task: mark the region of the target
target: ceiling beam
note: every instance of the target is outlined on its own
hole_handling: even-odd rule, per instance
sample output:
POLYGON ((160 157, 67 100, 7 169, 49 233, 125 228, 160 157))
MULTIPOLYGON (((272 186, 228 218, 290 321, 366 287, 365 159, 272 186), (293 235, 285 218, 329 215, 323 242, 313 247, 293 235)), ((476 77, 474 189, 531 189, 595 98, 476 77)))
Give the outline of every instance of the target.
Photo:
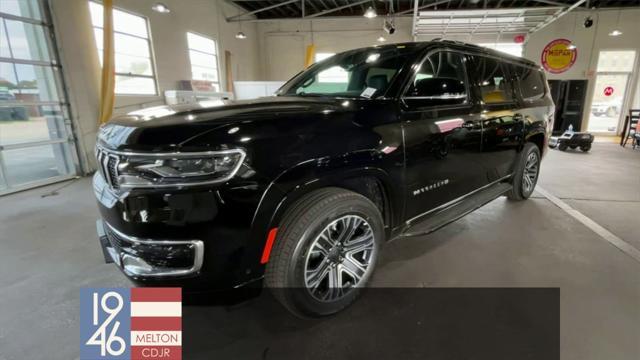
POLYGON ((269 10, 276 8, 296 2, 301 1, 299 0, 288 0, 286 1, 268 6, 251 11, 241 14, 226 18, 227 21, 231 21, 235 19, 241 18, 246 16, 253 15, 257 13, 269 10))
POLYGON ((560 10, 546 20, 539 24, 535 27, 529 30, 529 34, 531 34, 542 29, 560 18, 581 5, 588 0, 579 0, 569 7, 563 10, 560 10))
MULTIPOLYGON (((421 10, 439 5, 446 3, 451 0, 441 0, 426 5, 420 6, 416 9, 418 10, 421 10)), ((415 11, 415 7, 412 8, 401 12, 396 13, 396 15, 401 15, 413 12, 415 11)))
POLYGON ((344 9, 359 5, 364 3, 371 2, 371 0, 363 0, 356 2, 334 8, 332 8, 316 13, 307 16, 307 18, 319 17, 320 16, 344 9))

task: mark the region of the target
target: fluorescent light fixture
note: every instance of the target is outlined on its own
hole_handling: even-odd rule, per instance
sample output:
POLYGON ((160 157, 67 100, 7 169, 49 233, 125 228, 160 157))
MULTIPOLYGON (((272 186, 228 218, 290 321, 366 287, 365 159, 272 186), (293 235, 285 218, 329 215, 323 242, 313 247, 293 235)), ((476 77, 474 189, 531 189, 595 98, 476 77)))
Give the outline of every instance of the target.
POLYGON ((622 31, 618 30, 619 29, 615 29, 608 34, 610 36, 616 37, 614 36, 619 36, 623 34, 622 31))
POLYGON ((240 31, 241 32, 239 32, 234 36, 238 39, 246 39, 247 37, 244 33, 240 31))
POLYGON ((152 6, 152 10, 157 12, 160 13, 170 13, 171 10, 164 4, 162 3, 157 3, 152 6))
POLYGON ((386 40, 386 38, 382 36, 381 35, 378 39, 377 37, 377 41, 380 42, 385 42, 386 40))
POLYGON ((370 5, 366 11, 365 10, 364 17, 369 18, 373 18, 377 17, 377 13, 375 9, 372 7, 370 5))

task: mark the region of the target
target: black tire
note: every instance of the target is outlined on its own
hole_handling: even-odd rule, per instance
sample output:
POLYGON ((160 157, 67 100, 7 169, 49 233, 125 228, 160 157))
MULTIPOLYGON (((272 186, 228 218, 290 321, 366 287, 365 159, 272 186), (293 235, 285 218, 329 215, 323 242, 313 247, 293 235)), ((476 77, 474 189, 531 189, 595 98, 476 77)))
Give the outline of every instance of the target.
POLYGON ((534 143, 526 143, 520 154, 520 157, 516 165, 512 181, 512 189, 507 194, 508 199, 516 201, 519 201, 528 199, 534 191, 539 175, 541 157, 539 148, 534 143), (532 155, 536 158, 535 179, 528 178, 532 181, 530 188, 527 184, 526 186, 524 177, 528 174, 531 169, 528 166, 528 161, 532 155))
POLYGON ((565 144, 560 144, 559 146, 558 144, 558 149, 562 151, 568 150, 566 149, 569 147, 565 144))
POLYGON ((575 149, 579 146, 575 145, 570 145, 569 147, 572 149, 575 149))
MULTIPOLYGON (((294 314, 303 317, 317 317, 330 315, 345 309, 358 298, 374 270, 379 251, 385 235, 382 216, 375 204, 362 195, 340 188, 324 188, 307 194, 293 204, 286 212, 280 223, 274 246, 271 253, 271 258, 266 267, 265 284, 285 307, 294 314), (318 294, 306 287, 308 267, 313 254, 312 248, 326 231, 331 231, 331 225, 351 217, 365 220, 373 237, 371 248, 369 255, 368 265, 364 273, 355 287, 340 288, 345 292, 341 297, 327 301, 318 299, 318 294)), ((325 257, 317 267, 325 266, 325 262, 332 264, 328 271, 339 271, 344 260, 348 255, 340 255, 339 260, 329 257, 335 255, 335 248, 343 249, 336 240, 328 256, 320 255, 325 257)), ((328 291, 331 274, 318 276, 318 285, 314 291, 320 291, 320 282, 326 280, 328 291)), ((343 282, 345 273, 340 271, 343 282)), ((355 238, 356 232, 348 239, 355 238)), ((335 241, 329 235, 329 241, 335 241)))
POLYGON ((580 146, 580 148, 583 152, 587 152, 590 151, 591 147, 591 144, 587 144, 589 145, 584 145, 580 146))
POLYGON ((555 149, 557 146, 557 144, 552 145, 550 144, 547 146, 552 149, 555 149))

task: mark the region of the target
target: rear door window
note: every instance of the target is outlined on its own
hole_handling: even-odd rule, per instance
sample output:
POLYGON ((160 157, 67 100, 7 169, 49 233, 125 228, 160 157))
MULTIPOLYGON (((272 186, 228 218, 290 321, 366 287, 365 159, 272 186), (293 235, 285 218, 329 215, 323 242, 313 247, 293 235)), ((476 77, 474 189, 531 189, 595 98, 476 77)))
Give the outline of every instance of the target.
POLYGON ((514 66, 519 83, 519 89, 523 100, 530 101, 536 100, 542 98, 545 93, 544 75, 540 70, 521 66, 514 66))
POLYGON ((471 74, 475 74, 477 81, 477 85, 481 95, 483 102, 487 104, 511 102, 514 100, 513 95, 512 85, 504 66, 500 61, 492 58, 477 55, 472 57, 473 61, 471 65, 471 74))

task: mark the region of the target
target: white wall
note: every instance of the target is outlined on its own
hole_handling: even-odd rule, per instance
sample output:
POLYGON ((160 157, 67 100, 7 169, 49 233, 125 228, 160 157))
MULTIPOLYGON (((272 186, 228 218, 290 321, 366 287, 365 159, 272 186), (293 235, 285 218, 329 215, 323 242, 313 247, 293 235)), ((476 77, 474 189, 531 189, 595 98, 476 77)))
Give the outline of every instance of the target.
MULTIPOLYGON (((577 58, 575 64, 568 70, 560 74, 548 74, 548 78, 565 80, 574 79, 585 79, 589 80, 585 109, 590 109, 595 83, 595 72, 600 51, 620 49, 636 51, 636 61, 635 72, 632 76, 627 96, 629 105, 637 88, 636 83, 638 76, 638 68, 640 53, 640 8, 620 10, 614 9, 591 12, 578 10, 570 13, 530 37, 525 47, 524 56, 540 64, 541 52, 547 44, 554 39, 565 38, 570 40, 577 45, 577 58), (588 29, 583 27, 584 20, 590 14, 594 20, 594 25, 588 29), (622 35, 615 37, 607 36, 616 27, 623 31, 622 35), (619 25, 617 19, 620 13, 619 25)), ((582 128, 586 129, 590 111, 584 111, 582 128)), ((625 109, 623 114, 627 114, 625 109)))
MULTIPOLYGON (((226 85, 225 62, 224 55, 225 49, 231 52, 233 80, 254 80, 259 77, 259 66, 257 25, 248 23, 242 25, 242 30, 249 37, 243 40, 234 38, 240 27, 235 23, 227 23, 225 18, 241 13, 240 9, 221 1, 203 0, 162 0, 172 11, 168 14, 155 13, 151 8, 157 0, 114 0, 114 6, 146 17, 149 21, 159 93, 155 96, 116 96, 115 113, 124 113, 137 109, 141 103, 158 104, 163 103, 163 90, 176 89, 178 80, 187 80, 191 78, 191 70, 187 48, 186 31, 192 31, 215 39, 218 43, 221 84, 224 90, 226 85)), ((73 115, 73 121, 78 137, 78 146, 85 172, 94 169, 93 152, 97 127, 100 81, 100 68, 89 13, 88 0, 51 0, 52 13, 66 81, 69 92, 73 115)))

